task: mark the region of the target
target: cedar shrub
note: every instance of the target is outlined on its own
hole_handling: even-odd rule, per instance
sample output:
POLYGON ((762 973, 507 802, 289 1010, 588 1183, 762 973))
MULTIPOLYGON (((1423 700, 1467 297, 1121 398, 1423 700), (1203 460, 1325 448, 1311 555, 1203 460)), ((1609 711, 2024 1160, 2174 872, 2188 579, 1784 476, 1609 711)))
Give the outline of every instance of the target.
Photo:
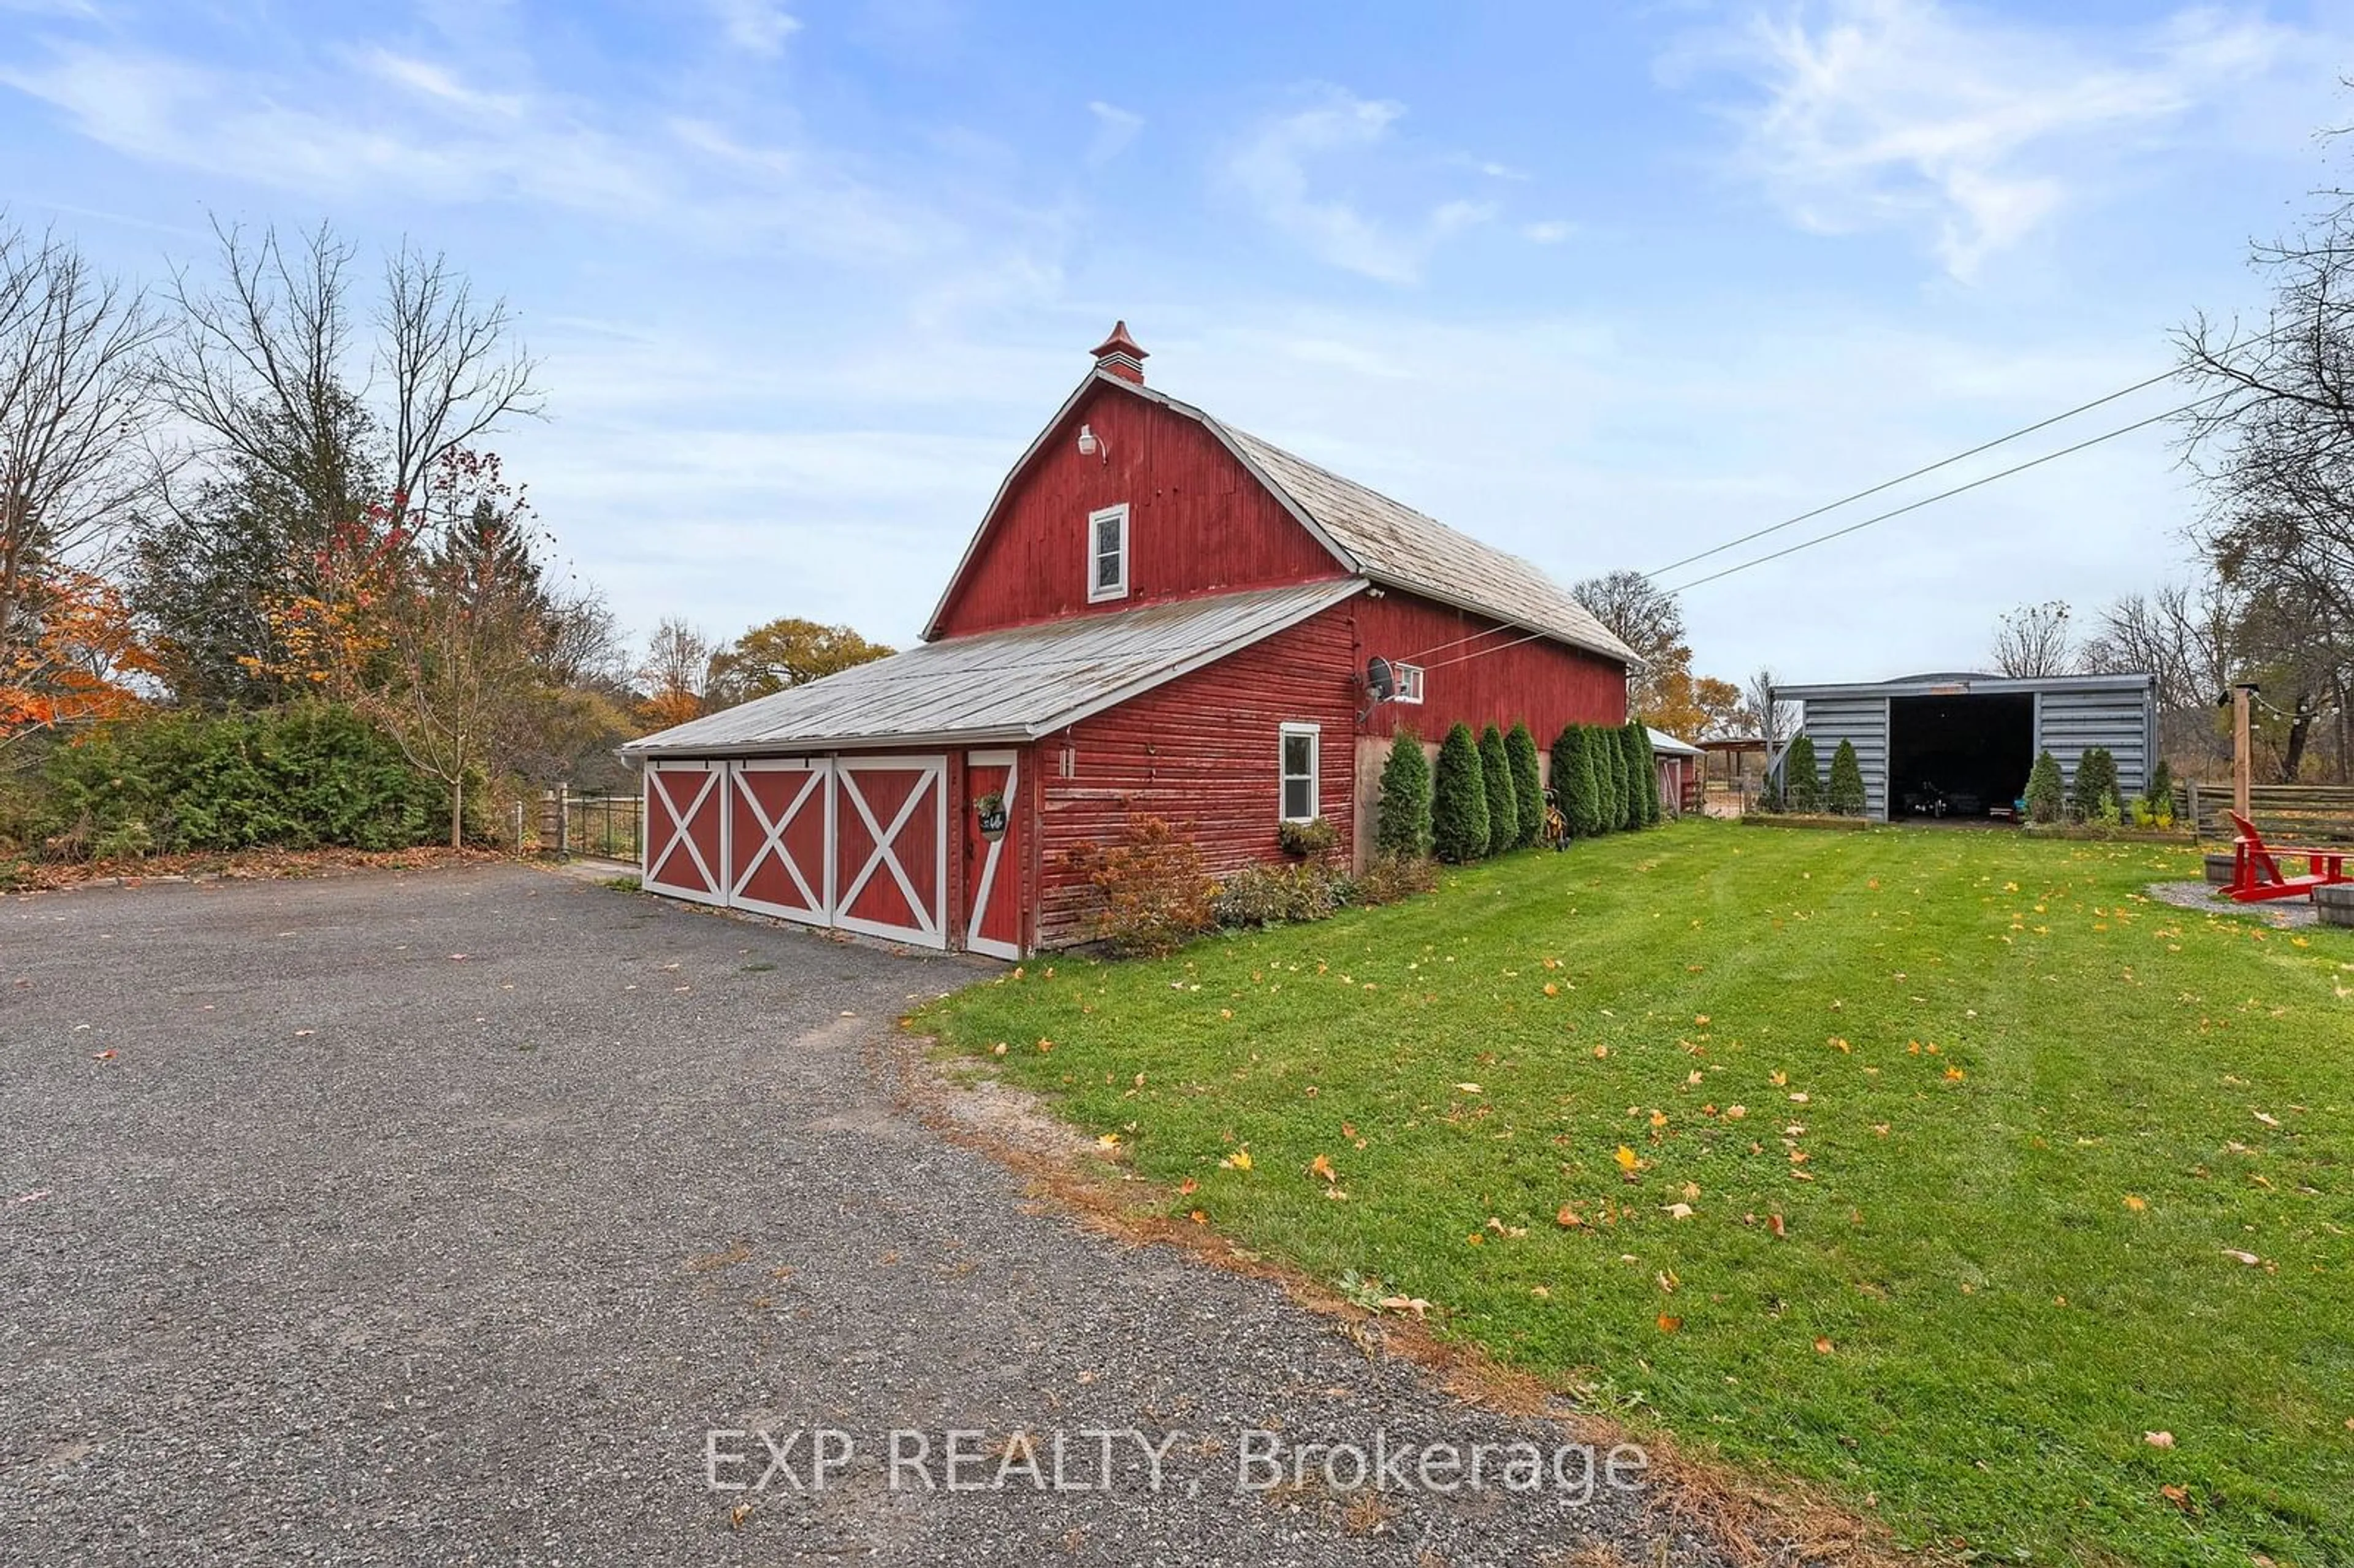
POLYGON ((1543 834, 1544 806, 1539 760, 1533 738, 1524 721, 1516 722, 1505 737, 1505 747, 1518 813, 1517 844, 1523 847, 1535 845, 1543 834))
POLYGON ((1490 837, 1486 853, 1495 855, 1515 847, 1519 839, 1519 806, 1510 758, 1500 727, 1491 723, 1486 726, 1479 738, 1479 750, 1490 814, 1490 837))
POLYGON ((1479 749, 1468 725, 1458 722, 1449 729, 1439 753, 1434 772, 1432 808, 1433 851, 1440 860, 1459 864, 1475 861, 1484 856, 1490 834, 1488 798, 1479 749))

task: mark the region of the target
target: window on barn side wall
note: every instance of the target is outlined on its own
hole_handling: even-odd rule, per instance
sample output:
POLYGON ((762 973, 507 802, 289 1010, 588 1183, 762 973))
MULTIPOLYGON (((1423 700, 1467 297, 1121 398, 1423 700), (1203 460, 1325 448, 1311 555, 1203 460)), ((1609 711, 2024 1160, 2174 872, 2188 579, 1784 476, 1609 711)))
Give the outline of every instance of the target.
POLYGON ((1314 724, 1285 723, 1280 729, 1281 819, 1291 821, 1310 821, 1319 816, 1320 727, 1314 724))
POLYGON ((1088 518, 1089 567, 1089 602, 1101 602, 1124 599, 1129 593, 1129 507, 1125 503, 1093 512, 1088 518))
POLYGON ((1393 673, 1395 689, 1394 701, 1401 704, 1419 705, 1424 702, 1425 672, 1422 666, 1407 663, 1393 663, 1393 673))

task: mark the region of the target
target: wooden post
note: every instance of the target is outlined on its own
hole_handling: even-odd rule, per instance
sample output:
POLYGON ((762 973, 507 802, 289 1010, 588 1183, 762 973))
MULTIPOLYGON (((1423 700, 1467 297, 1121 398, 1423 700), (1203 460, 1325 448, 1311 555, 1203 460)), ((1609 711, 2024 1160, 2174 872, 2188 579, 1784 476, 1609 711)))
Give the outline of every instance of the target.
POLYGON ((557 789, 557 832, 556 848, 559 856, 568 858, 569 851, 569 793, 568 783, 559 783, 557 789))
POLYGON ((555 854, 561 841, 563 811, 557 791, 551 789, 543 792, 540 813, 539 849, 543 854, 555 854))
POLYGON ((2195 841, 2202 837, 2203 832, 2200 816, 2200 804, 2199 795, 2199 783, 2194 779, 2185 779, 2184 785, 2188 815, 2191 835, 2195 841))
POLYGON ((2233 770, 2232 774, 2233 809, 2243 818, 2250 818, 2253 761, 2251 744, 2251 720, 2252 698, 2257 688, 2252 683, 2243 683, 2233 685, 2232 696, 2233 770))

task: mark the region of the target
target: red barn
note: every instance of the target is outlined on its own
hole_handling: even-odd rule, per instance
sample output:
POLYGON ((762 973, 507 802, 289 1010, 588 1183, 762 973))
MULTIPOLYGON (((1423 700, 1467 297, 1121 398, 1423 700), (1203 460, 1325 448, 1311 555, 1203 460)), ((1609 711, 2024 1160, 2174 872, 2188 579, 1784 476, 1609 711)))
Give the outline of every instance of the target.
POLYGON ((1084 939, 1088 890, 1066 870, 1070 848, 1115 836, 1131 810, 1162 815, 1201 847, 1214 872, 1278 859, 1278 825, 1322 816, 1363 859, 1380 764, 1393 732, 1406 726, 1433 743, 1454 723, 1527 722, 1542 750, 1567 722, 1623 723, 1630 651, 1537 568, 1145 386, 1142 351, 1120 324, 1095 352, 1096 366, 1011 470, 951 577, 917 649, 649 736, 628 748, 644 762, 644 885, 663 894, 924 945, 1013 957, 1084 939), (1376 704, 1367 686, 1373 659, 1394 672, 1395 697, 1376 704), (980 810, 1002 800, 1002 825, 980 810))

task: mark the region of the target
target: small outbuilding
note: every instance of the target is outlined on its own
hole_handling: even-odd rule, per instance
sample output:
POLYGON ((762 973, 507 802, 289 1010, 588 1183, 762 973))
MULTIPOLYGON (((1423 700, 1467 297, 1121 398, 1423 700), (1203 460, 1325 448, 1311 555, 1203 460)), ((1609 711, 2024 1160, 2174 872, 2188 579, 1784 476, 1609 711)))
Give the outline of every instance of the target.
MULTIPOLYGON (((1827 783, 1832 758, 1841 741, 1853 744, 1865 785, 1868 815, 1874 820, 2002 818, 2014 814, 2037 755, 2050 749, 2072 786, 2079 758, 2092 747, 2105 747, 2115 758, 2121 790, 2129 797, 2144 790, 2156 748, 2156 680, 2148 673, 2012 677, 1974 673, 1925 673, 1881 683, 1776 686, 1774 698, 1804 705, 1799 732, 1812 738, 1819 777, 1827 783)), ((1787 752, 1772 764, 1781 769, 1787 752)))
POLYGON ((1654 756, 1658 786, 1663 808, 1673 815, 1700 809, 1698 793, 1704 754, 1700 748, 1655 727, 1646 726, 1654 756))

